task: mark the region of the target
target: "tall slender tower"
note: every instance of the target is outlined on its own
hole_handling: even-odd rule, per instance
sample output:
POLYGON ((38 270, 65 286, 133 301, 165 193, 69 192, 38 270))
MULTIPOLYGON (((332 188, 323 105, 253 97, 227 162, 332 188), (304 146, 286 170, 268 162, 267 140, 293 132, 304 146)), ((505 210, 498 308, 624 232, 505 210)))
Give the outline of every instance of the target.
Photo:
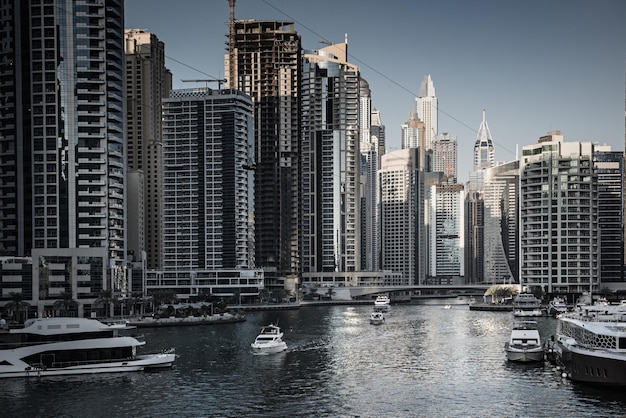
POLYGON ((347 43, 333 44, 317 51, 305 51, 303 58, 302 80, 303 92, 303 179, 302 197, 304 210, 303 229, 303 273, 360 271, 360 243, 359 182, 360 178, 359 125, 359 96, 360 76, 358 67, 347 61, 347 43))
POLYGON ((427 75, 421 83, 418 95, 416 99, 417 111, 417 116, 424 123, 425 139, 424 137, 425 151, 432 149, 432 142, 437 138, 438 132, 438 101, 433 82, 429 74, 427 75))
POLYGON ((294 28, 293 22, 277 21, 234 20, 234 2, 230 0, 231 8, 231 17, 229 33, 229 50, 225 57, 225 73, 229 74, 228 87, 243 91, 252 97, 254 104, 254 119, 255 125, 254 160, 247 163, 255 168, 255 229, 256 267, 265 269, 266 285, 281 287, 286 286, 293 290, 300 271, 300 225, 301 221, 300 170, 300 96, 301 40, 294 28))
POLYGON ((2 36, 0 51, 0 85, 2 108, 0 115, 0 147, 2 151, 0 169, 0 251, 6 254, 33 256, 33 279, 39 290, 34 292, 31 305, 37 305, 41 314, 61 292, 71 293, 73 298, 80 301, 78 315, 86 311, 103 288, 122 293, 126 292, 126 194, 123 20, 123 1, 92 2, 67 0, 53 0, 45 2, 9 1, 2 2, 0 13, 2 36))
POLYGON ((483 109, 483 117, 478 132, 474 148, 474 171, 477 172, 487 168, 493 167, 495 165, 494 150, 494 146, 493 142, 486 119, 486 113, 483 109))
POLYGON ((171 73, 165 68, 165 50, 164 43, 159 41, 155 34, 137 29, 125 30, 126 84, 127 104, 127 140, 129 180, 129 201, 128 250, 133 260, 140 261, 143 252, 147 254, 146 267, 150 269, 160 268, 162 259, 162 246, 163 188, 162 98, 167 98, 171 89, 171 73))

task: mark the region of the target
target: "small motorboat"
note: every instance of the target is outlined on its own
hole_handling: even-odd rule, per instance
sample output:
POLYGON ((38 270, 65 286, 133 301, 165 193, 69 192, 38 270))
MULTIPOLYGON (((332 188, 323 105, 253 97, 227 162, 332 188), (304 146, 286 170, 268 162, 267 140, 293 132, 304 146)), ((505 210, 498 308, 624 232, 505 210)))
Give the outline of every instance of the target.
POLYGON ((287 349, 286 343, 282 340, 283 334, 279 326, 278 325, 270 324, 262 327, 260 332, 251 345, 252 353, 257 355, 272 354, 281 352, 287 349))
POLYGON ((536 321, 516 321, 511 332, 510 339, 505 345, 506 356, 509 361, 520 362, 538 362, 544 360, 544 348, 541 342, 539 333, 536 321))
POLYGON ((375 311, 370 314, 370 324, 376 325, 380 325, 384 323, 385 319, 383 313, 379 311, 375 311))

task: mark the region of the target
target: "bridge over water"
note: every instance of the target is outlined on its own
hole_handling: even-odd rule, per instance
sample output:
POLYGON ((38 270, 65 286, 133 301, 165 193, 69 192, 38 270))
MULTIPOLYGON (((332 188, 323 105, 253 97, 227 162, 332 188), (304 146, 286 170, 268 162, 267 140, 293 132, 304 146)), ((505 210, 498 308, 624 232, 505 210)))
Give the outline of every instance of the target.
POLYGON ((433 297, 434 296, 450 296, 467 295, 482 296, 485 292, 493 284, 473 284, 471 285, 420 285, 398 286, 352 286, 346 287, 318 288, 316 292, 322 295, 327 293, 329 289, 332 291, 332 299, 337 300, 348 300, 361 299, 378 294, 385 293, 390 295, 390 297, 396 296, 396 298, 423 296, 433 297))

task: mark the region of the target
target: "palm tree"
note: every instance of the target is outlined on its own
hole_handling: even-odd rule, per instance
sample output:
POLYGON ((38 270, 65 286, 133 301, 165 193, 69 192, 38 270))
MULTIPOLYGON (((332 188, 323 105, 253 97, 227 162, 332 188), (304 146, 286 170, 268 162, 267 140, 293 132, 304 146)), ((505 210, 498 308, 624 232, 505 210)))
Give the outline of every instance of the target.
POLYGON ((262 303, 266 303, 270 297, 271 295, 271 293, 269 289, 268 288, 264 288, 260 290, 259 294, 259 298, 260 298, 262 303))
POLYGON ((135 308, 138 306, 140 307, 139 312, 139 314, 143 315, 144 311, 145 298, 142 292, 132 292, 131 295, 131 299, 133 300, 132 307, 132 312, 133 314, 137 314, 137 312, 135 308))
POLYGON ((73 296, 71 292, 62 291, 59 295, 61 299, 55 301, 53 305, 55 309, 59 309, 61 312, 61 316, 70 316, 72 310, 76 309, 80 303, 73 299, 73 296))
POLYGON ((98 297, 94 303, 94 305, 99 306, 107 306, 109 307, 109 311, 108 315, 111 316, 113 300, 112 290, 110 289, 102 289, 98 297))
POLYGON ((332 299, 332 296, 336 294, 336 293, 331 286, 327 291, 326 294, 329 299, 332 299))
POLYGON ((21 316, 21 312, 31 304, 25 301, 24 302, 22 293, 17 292, 10 292, 9 295, 11 299, 5 306, 6 313, 10 315, 13 320, 17 320, 18 322, 22 322, 21 316), (17 313, 17 319, 15 318, 17 313))

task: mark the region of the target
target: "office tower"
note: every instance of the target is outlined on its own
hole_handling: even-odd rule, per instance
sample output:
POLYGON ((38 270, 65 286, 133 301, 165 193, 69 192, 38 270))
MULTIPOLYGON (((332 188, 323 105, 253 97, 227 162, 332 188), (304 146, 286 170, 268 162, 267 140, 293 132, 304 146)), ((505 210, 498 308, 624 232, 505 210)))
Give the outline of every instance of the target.
POLYGON ((361 169, 361 191, 360 195, 361 225, 361 269, 367 271, 379 271, 379 222, 378 171, 380 159, 380 152, 385 150, 380 144, 381 139, 384 145, 384 127, 381 122, 379 110, 371 110, 371 98, 369 86, 365 80, 361 78, 360 97, 360 123, 361 141, 360 145, 361 169))
POLYGON ((0 251, 18 256, 33 255, 33 283, 37 283, 31 303, 40 313, 51 308, 55 298, 67 293, 80 302, 77 314, 82 315, 91 309, 91 304, 104 287, 123 294, 126 290, 126 217, 125 118, 123 48, 123 4, 121 0, 95 3, 83 1, 58 0, 46 2, 6 1, 2 3, 2 44, 0 52, 2 107, 0 127, 0 147, 2 151, 0 198, 1 216, 0 251))
POLYGON ((303 243, 302 253, 303 261, 303 273, 360 271, 360 242, 359 183, 360 179, 359 122, 359 96, 360 76, 358 67, 347 61, 347 43, 330 45, 317 51, 304 51, 302 73, 302 189, 303 223, 302 231, 303 243))
POLYGON ((401 273, 407 284, 424 284, 427 260, 425 249, 427 244, 424 229, 423 209, 424 203, 423 183, 421 179, 423 172, 418 168, 419 152, 415 147, 389 152, 382 156, 379 174, 380 186, 381 214, 381 269, 401 273))
POLYGON ((476 191, 471 191, 466 194, 465 211, 465 284, 471 284, 482 283, 485 277, 484 268, 484 201, 480 192, 476 191))
POLYGON ((376 109, 372 109, 370 131, 371 143, 376 152, 376 171, 368 170, 375 179, 376 183, 376 189, 375 194, 376 198, 374 214, 373 239, 372 252, 374 255, 372 262, 371 271, 380 271, 380 265, 380 191, 378 174, 378 170, 381 165, 381 158, 386 152, 385 141, 386 143, 386 129, 382 122, 380 112, 376 109))
POLYGON ((494 150, 494 145, 486 119, 486 113, 483 109, 483 117, 478 132, 474 148, 474 171, 478 172, 489 167, 493 167, 495 163, 494 150))
POLYGON ((598 178, 594 168, 594 144, 587 142, 565 142, 559 131, 553 131, 539 139, 538 143, 524 147, 520 170, 520 282, 526 288, 538 287, 549 293, 583 292, 598 289, 600 274, 600 251, 598 205, 598 178))
POLYGON ((419 148, 419 140, 420 130, 423 129, 423 122, 421 122, 416 111, 411 111, 408 118, 405 122, 401 127, 401 133, 402 137, 401 146, 402 149, 413 148, 419 148))
POLYGON ((518 282, 518 238, 519 234, 518 219, 518 209, 519 160, 498 165, 484 170, 484 186, 481 196, 484 203, 483 245, 484 257, 484 280, 489 283, 501 283, 518 282))
POLYGON ((430 230, 430 266, 429 273, 436 284, 452 284, 459 278, 464 275, 464 216, 463 212, 465 198, 463 186, 459 184, 439 184, 431 186, 430 197, 431 208, 429 222, 430 230))
POLYGON ((435 172, 443 172, 444 182, 455 183, 457 178, 457 142, 455 139, 451 139, 448 133, 443 133, 442 138, 440 139, 436 139, 432 144, 432 170, 435 172))
POLYGON ((253 172, 248 165, 253 153, 252 103, 248 96, 236 90, 213 90, 209 88, 173 90, 171 96, 163 100, 164 184, 165 197, 163 238, 164 256, 164 270, 201 270, 231 268, 251 268, 253 248, 249 246, 253 234, 250 220, 253 215, 253 172))
POLYGON ((168 96, 171 89, 171 73, 165 68, 165 50, 163 42, 159 41, 155 34, 138 29, 126 29, 125 36, 127 113, 127 162, 129 174, 128 236, 128 249, 132 260, 140 262, 143 251, 147 254, 145 267, 153 269, 161 267, 162 249, 163 185, 162 169, 163 161, 163 150, 161 124, 161 101, 168 96))
POLYGON ((416 99, 417 113, 418 118, 425 124, 425 134, 424 141, 426 150, 432 149, 432 143, 437 138, 438 132, 438 101, 433 83, 430 75, 427 75, 421 83, 418 95, 416 99))
POLYGON ((234 3, 231 9, 229 37, 229 50, 225 57, 225 72, 228 76, 227 86, 246 92, 252 98, 254 105, 255 139, 255 153, 251 162, 255 167, 255 227, 256 267, 265 269, 267 285, 281 287, 285 286, 294 291, 300 270, 300 224, 301 220, 300 165, 300 97, 301 39, 294 29, 293 22, 275 21, 234 20, 234 3))
POLYGON ((598 183, 598 219, 600 250, 600 279, 602 283, 617 282, 624 282, 623 266, 624 262, 624 241, 622 225, 624 185, 623 175, 624 169, 624 152, 612 151, 607 145, 594 145, 594 166, 598 183))

